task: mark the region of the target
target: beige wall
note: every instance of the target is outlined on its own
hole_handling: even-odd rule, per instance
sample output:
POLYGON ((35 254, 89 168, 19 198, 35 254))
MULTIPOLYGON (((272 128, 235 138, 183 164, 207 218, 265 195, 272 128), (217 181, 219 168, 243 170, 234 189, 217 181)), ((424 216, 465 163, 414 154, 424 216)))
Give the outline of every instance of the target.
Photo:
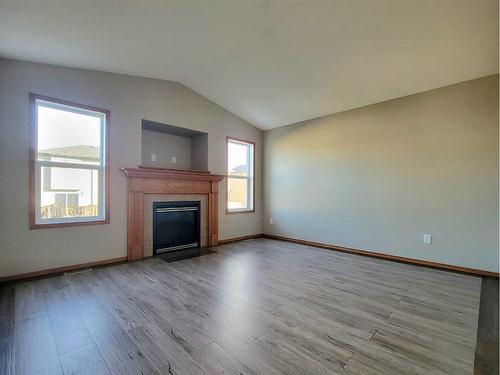
POLYGON ((208 137, 205 133, 191 138, 191 168, 198 170, 207 170, 208 168, 207 160, 208 148, 208 137))
POLYGON ((261 131, 187 88, 179 83, 46 65, 20 62, 0 59, 0 276, 15 274, 73 264, 126 256, 126 179, 120 171, 119 167, 134 167, 141 163, 141 119, 145 119, 192 129, 208 133, 208 167, 213 173, 225 174, 225 149, 226 135, 255 141, 257 146, 256 175, 256 214, 224 215, 225 184, 220 182, 219 220, 219 238, 224 239, 262 232, 261 215, 261 131), (111 224, 104 225, 32 230, 28 229, 28 92, 40 94, 110 109, 111 113, 110 139, 111 157, 111 224))
POLYGON ((498 75, 484 78, 288 126, 264 132, 264 230, 268 233, 409 257, 493 271, 498 270, 498 75), (423 233, 433 234, 433 245, 423 245, 423 233), (269 225, 269 217, 274 218, 274 225, 269 225))
POLYGON ((118 168, 135 166, 141 163, 141 120, 145 118, 208 133, 208 168, 215 173, 225 174, 225 135, 256 141, 256 214, 224 215, 225 183, 220 183, 219 224, 220 239, 261 233, 263 216, 265 232, 463 266, 498 271, 498 76, 488 77, 269 131, 264 134, 265 180, 265 211, 261 210, 261 174, 262 132, 179 83, 0 59, 0 276, 123 256, 126 252, 126 180, 118 168), (107 225, 32 230, 28 230, 28 92, 37 93, 111 109, 111 223, 107 225), (432 233, 433 245, 423 245, 422 233, 432 233), (275 225, 268 225, 269 217, 274 217, 275 225))
POLYGON ((142 130, 142 165, 153 167, 170 168, 187 169, 191 169, 191 153, 192 143, 190 138, 178 136, 146 130, 142 130), (156 154, 156 162, 151 162, 151 154, 156 154), (176 156, 176 163, 172 163, 172 157, 176 156))

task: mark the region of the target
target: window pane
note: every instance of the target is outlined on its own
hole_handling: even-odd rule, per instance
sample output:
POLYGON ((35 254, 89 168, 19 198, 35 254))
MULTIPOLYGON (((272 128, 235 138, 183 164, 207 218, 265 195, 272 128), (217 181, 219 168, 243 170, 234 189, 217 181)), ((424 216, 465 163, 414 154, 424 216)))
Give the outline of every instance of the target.
POLYGON ((229 141, 228 144, 228 175, 249 176, 250 174, 249 151, 250 145, 246 144, 238 143, 229 141))
POLYGON ((101 131, 104 120, 104 114, 95 112, 76 109, 70 109, 64 106, 51 103, 37 102, 38 130, 38 160, 44 160, 64 162, 92 164, 99 165, 101 162, 100 153, 101 131))
POLYGON ((59 219, 79 217, 94 217, 99 216, 100 194, 99 184, 100 174, 99 170, 93 169, 65 168, 53 167, 40 167, 40 199, 39 214, 40 219, 59 219))
POLYGON ((254 159, 254 144, 247 142, 228 139, 227 147, 228 157, 228 168, 227 172, 228 176, 227 191, 227 210, 232 211, 244 211, 253 210, 253 185, 254 181, 253 177, 254 159))
POLYGON ((227 202, 229 210, 234 209, 249 209, 248 204, 248 180, 245 178, 234 178, 228 177, 228 202, 227 202))

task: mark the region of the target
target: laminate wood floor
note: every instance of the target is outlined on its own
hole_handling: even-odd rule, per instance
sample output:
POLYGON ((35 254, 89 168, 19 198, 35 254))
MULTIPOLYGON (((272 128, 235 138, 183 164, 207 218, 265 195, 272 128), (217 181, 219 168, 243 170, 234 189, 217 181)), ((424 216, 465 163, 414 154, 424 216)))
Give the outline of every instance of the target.
POLYGON ((0 374, 292 374, 472 374, 481 284, 480 278, 325 250, 268 239, 255 239, 219 246, 215 254, 170 263, 154 258, 132 263, 96 269, 91 272, 43 279, 0 287, 0 374))

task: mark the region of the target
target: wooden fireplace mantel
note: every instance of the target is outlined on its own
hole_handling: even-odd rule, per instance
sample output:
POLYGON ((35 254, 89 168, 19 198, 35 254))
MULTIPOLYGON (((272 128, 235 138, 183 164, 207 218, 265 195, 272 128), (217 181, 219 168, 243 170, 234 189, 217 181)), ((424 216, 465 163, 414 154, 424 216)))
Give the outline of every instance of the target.
POLYGON ((159 168, 140 167, 138 168, 121 168, 122 172, 128 177, 128 238, 127 253, 128 261, 138 260, 143 258, 144 251, 143 247, 144 231, 144 194, 208 194, 208 246, 212 247, 218 245, 218 183, 226 176, 213 174, 207 171, 165 169, 159 168))

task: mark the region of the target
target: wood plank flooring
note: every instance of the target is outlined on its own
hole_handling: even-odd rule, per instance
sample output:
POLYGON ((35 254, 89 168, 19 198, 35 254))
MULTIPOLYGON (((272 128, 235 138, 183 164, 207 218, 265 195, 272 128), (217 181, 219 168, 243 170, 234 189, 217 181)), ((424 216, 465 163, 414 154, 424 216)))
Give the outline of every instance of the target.
POLYGON ((474 366, 474 375, 500 374, 499 357, 499 280, 494 278, 483 278, 482 282, 480 306, 479 312, 478 325, 474 366))
POLYGON ((305 374, 472 374, 476 339, 481 282, 480 278, 320 249, 268 239, 254 239, 218 246, 217 253, 172 263, 153 258, 133 263, 96 269, 91 272, 43 279, 0 287, 0 374, 305 374))

